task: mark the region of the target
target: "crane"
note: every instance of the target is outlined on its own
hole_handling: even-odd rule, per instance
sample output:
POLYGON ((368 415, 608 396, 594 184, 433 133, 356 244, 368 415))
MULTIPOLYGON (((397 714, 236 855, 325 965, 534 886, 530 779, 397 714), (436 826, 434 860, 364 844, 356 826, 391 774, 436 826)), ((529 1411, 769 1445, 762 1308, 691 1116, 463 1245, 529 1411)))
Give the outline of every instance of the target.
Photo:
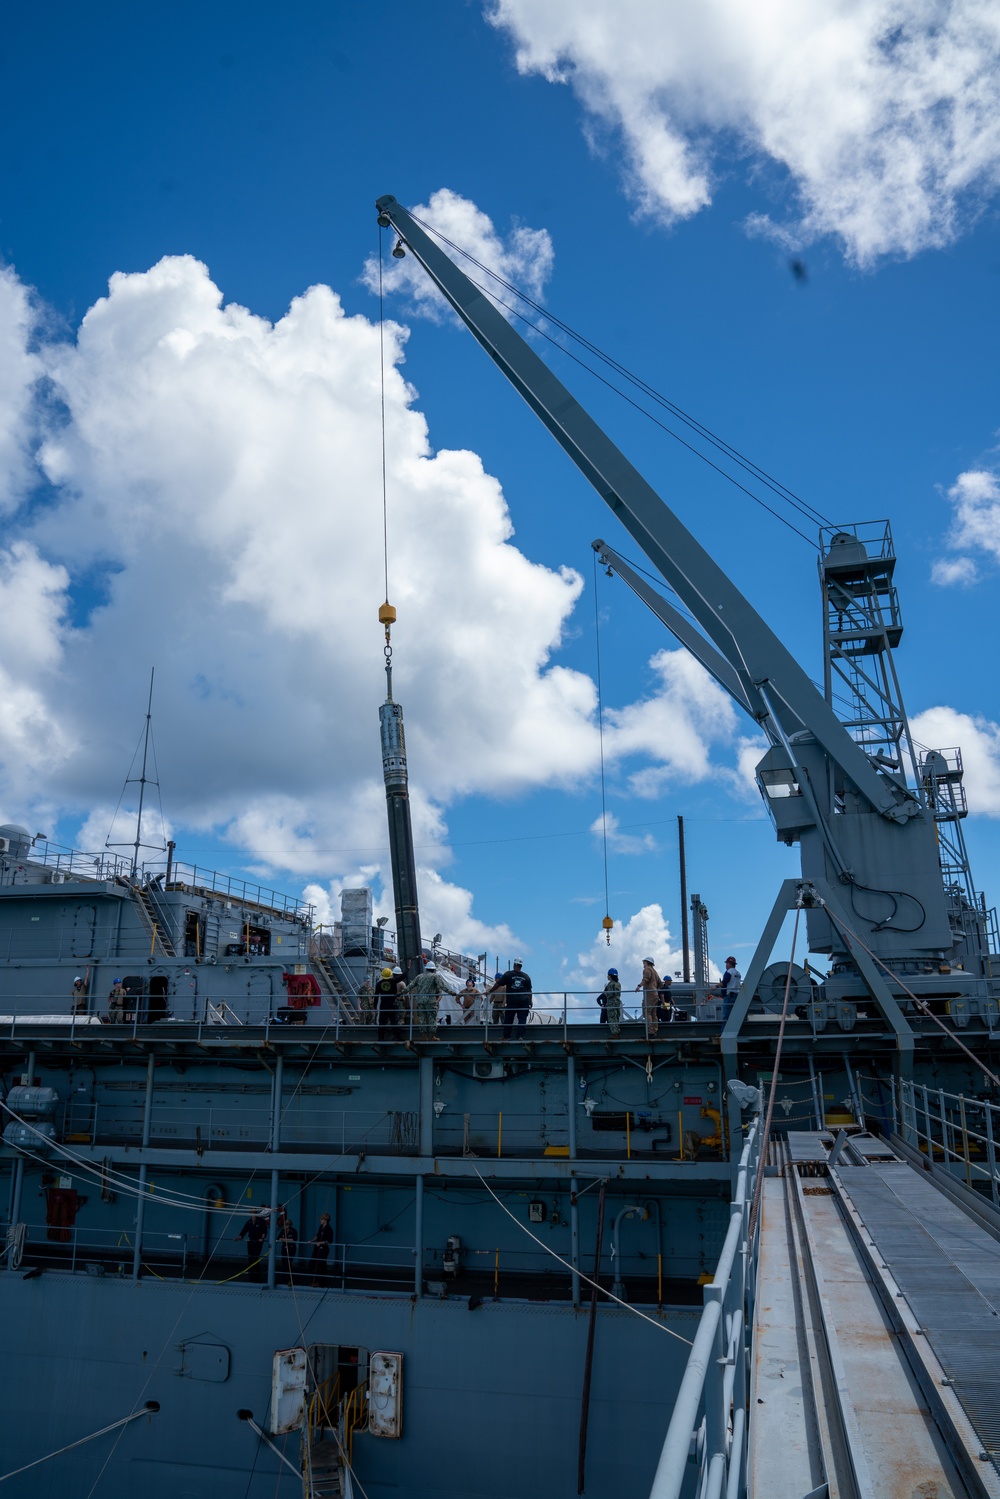
POLYGON ((378 222, 398 235, 395 253, 412 253, 464 324, 586 477, 686 611, 661 596, 604 540, 593 546, 760 728, 768 746, 756 769, 757 783, 780 842, 800 848, 801 879, 783 882, 721 1041, 732 1067, 739 1031, 789 907, 805 907, 809 948, 831 959, 822 1001, 848 1030, 858 1002, 871 998, 895 1034, 901 1072, 909 1071, 913 1054, 912 999, 957 1001, 993 1029, 1000 1011, 990 969, 996 922, 970 884, 959 831, 955 861, 941 859, 941 830, 963 815, 960 758, 955 751, 931 751, 918 762, 902 702, 892 656, 902 630, 893 576, 895 558, 888 524, 837 527, 821 533, 819 562, 825 609, 826 679, 821 692, 732 580, 519 333, 403 206, 391 194, 377 199, 378 222), (835 684, 845 688, 851 707, 845 724, 833 708, 835 684))

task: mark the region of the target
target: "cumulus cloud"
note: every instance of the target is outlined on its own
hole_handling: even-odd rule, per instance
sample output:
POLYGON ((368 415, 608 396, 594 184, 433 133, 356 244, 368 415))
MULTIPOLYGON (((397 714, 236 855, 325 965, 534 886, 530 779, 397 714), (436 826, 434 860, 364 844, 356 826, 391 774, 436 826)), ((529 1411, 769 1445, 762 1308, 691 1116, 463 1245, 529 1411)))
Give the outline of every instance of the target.
POLYGON ((44 559, 33 545, 21 539, 0 552, 0 777, 11 811, 22 815, 25 807, 38 808, 40 816, 45 806, 44 785, 48 776, 58 774, 71 752, 70 738, 56 706, 68 575, 65 569, 44 559))
MULTIPOLYGON (((79 843, 101 848, 141 724, 150 666, 157 667, 154 718, 164 809, 179 839, 178 859, 201 833, 229 843, 265 882, 311 881, 330 911, 343 884, 386 883, 386 820, 379 751, 378 706, 385 692, 377 608, 383 597, 379 329, 368 318, 348 315, 330 287, 312 287, 273 323, 225 300, 203 264, 178 255, 141 274, 116 274, 71 341, 40 341, 36 359, 52 398, 22 411, 10 451, 25 454, 38 433, 37 462, 49 485, 44 506, 24 507, 0 564, 0 793, 7 816, 80 819, 79 843)), ((385 330, 391 598, 398 608, 394 688, 406 711, 414 829, 426 922, 455 946, 501 951, 516 944, 511 932, 474 914, 469 893, 448 881, 447 807, 472 794, 507 796, 541 786, 578 787, 594 777, 600 759, 594 682, 556 659, 583 582, 573 570, 539 566, 518 549, 501 487, 472 452, 432 450, 426 422, 402 373, 406 329, 390 323, 385 330)), ((648 696, 606 713, 605 759, 624 779, 649 767, 662 783, 716 775, 709 749, 729 753, 735 717, 726 697, 682 651, 656 654, 648 696)), ((20 364, 32 330, 22 320, 20 364)))
POLYGON ((32 412, 33 390, 42 372, 40 360, 29 348, 35 328, 35 317, 28 291, 9 268, 0 268, 0 513, 9 513, 17 508, 31 481, 30 444, 33 429, 32 412))
POLYGON ((953 508, 952 523, 946 538, 946 547, 960 555, 940 559, 932 565, 932 581, 943 586, 957 585, 969 586, 980 578, 982 561, 1000 563, 1000 479, 995 471, 978 469, 961 473, 947 493, 953 508))
POLYGON ((606 840, 609 851, 617 854, 632 855, 654 851, 657 846, 652 834, 646 833, 638 835, 622 831, 619 817, 612 813, 606 813, 597 817, 591 825, 590 832, 602 843, 606 840))
POLYGON ((935 706, 920 713, 911 720, 912 733, 919 743, 935 749, 961 748, 964 770, 964 782, 970 813, 995 817, 1000 816, 1000 725, 980 715, 971 715, 947 706, 935 706))
POLYGON ((669 222, 691 216, 710 203, 715 182, 738 154, 759 183, 763 164, 792 189, 791 222, 774 224, 764 211, 752 215, 751 230, 770 229, 787 244, 833 234, 853 262, 868 266, 884 254, 908 255, 952 241, 1000 179, 1000 13, 992 0, 819 0, 771 0, 765 7, 738 0, 704 0, 696 6, 656 5, 640 0, 495 0, 489 18, 515 40, 517 68, 573 87, 594 124, 622 142, 629 187, 641 211, 669 222))
MULTIPOLYGON (((515 224, 507 236, 500 235, 489 217, 477 205, 446 188, 432 194, 428 204, 415 207, 410 211, 497 275, 540 300, 553 265, 553 248, 548 231, 515 224)), ((383 286, 385 293, 403 297, 409 311, 437 320, 450 315, 447 304, 413 256, 391 258, 387 250, 383 266, 383 286)), ((501 289, 477 267, 459 257, 466 274, 489 293, 495 290, 502 295, 501 289)), ((366 263, 362 278, 370 290, 378 292, 380 266, 373 256, 366 263)))
POLYGON ((605 758, 612 763, 639 755, 651 762, 629 775, 628 785, 633 794, 648 797, 660 796, 670 783, 689 784, 707 778, 716 772, 711 759, 712 744, 730 743, 736 735, 738 719, 730 697, 687 651, 663 649, 654 654, 649 663, 657 682, 654 693, 621 709, 605 710, 605 758))
POLYGON ((565 981, 582 998, 582 993, 597 993, 603 988, 609 966, 619 969, 626 1008, 636 1010, 640 1005, 640 996, 629 994, 641 977, 643 957, 652 957, 659 974, 672 976, 681 971, 682 951, 675 945, 660 903, 650 903, 612 929, 610 947, 602 930, 596 932, 589 948, 578 954, 575 965, 565 981))

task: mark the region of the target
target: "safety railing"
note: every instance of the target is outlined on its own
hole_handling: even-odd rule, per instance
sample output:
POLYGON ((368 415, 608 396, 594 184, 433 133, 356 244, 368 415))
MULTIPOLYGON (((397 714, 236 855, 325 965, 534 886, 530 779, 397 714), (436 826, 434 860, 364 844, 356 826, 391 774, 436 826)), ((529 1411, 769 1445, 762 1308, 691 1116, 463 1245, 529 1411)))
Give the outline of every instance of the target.
MULTIPOLYGON (((434 1104, 430 1140, 422 1141, 424 1154, 489 1160, 569 1157, 574 1144, 579 1159, 688 1161, 722 1158, 726 1131, 715 1081, 709 1079, 695 1097, 678 1096, 677 1108, 604 1105, 579 1109, 573 1133, 566 1100, 550 1100, 545 1109, 511 1110, 500 1106, 475 1110, 463 1110, 440 1098, 434 1104)), ((422 1149, 415 1078, 410 1107, 369 1110, 334 1106, 312 1093, 302 1095, 291 1083, 282 1102, 279 1135, 281 1152, 309 1151, 346 1156, 374 1153, 412 1157, 422 1149)), ((153 1094, 148 1119, 148 1140, 153 1148, 195 1149, 200 1153, 265 1149, 273 1143, 274 1115, 264 1089, 202 1099, 179 1088, 175 1097, 153 1094)), ((67 1146, 140 1145, 146 1123, 141 1081, 136 1079, 126 1100, 103 1089, 96 1097, 72 1095, 57 1121, 58 1134, 67 1146)))
POLYGON ((741 1156, 727 1236, 713 1279, 704 1289, 704 1307, 675 1403, 650 1494, 650 1499, 678 1499, 687 1485, 692 1451, 699 1470, 694 1491, 703 1499, 736 1499, 745 1492, 748 1428, 747 1323, 752 1311, 758 1242, 749 1239, 749 1216, 759 1152, 761 1123, 759 1118, 753 1123, 741 1156))
MULTIPOLYGON (((258 998, 220 987, 198 994, 189 978, 190 992, 169 992, 161 998, 145 995, 126 1000, 122 1016, 112 1019, 104 992, 90 992, 86 1010, 74 1010, 72 997, 64 991, 0 998, 0 1036, 22 1033, 26 1027, 68 1026, 71 1040, 77 1027, 111 1025, 107 1038, 184 1027, 197 1041, 224 1025, 239 1024, 281 1034, 286 1026, 309 1025, 315 1039, 406 1042, 472 1040, 479 1043, 564 1041, 588 1026, 591 1038, 609 1046, 653 1039, 681 1041, 694 1018, 683 1009, 672 1019, 648 1020, 637 1003, 625 1003, 619 1028, 601 1022, 595 991, 535 991, 533 1005, 524 1018, 478 1000, 465 1009, 459 996, 439 1004, 429 1021, 409 999, 381 1023, 375 1003, 349 996, 357 1011, 340 1007, 335 999, 324 998, 316 1005, 296 1010, 283 991, 258 998)), ((277 984, 270 959, 259 967, 277 984)), ((212 968, 199 969, 199 983, 208 983, 212 968)), ((721 1030, 721 1020, 705 1021, 710 1030, 721 1030)), ((117 967, 127 975, 129 964, 122 961, 117 967)), ((246 972, 253 975, 253 958, 246 972)))
POLYGON ((984 1099, 976 1099, 903 1079, 898 1090, 901 1107, 900 1134, 907 1143, 914 1144, 924 1154, 933 1170, 942 1169, 948 1174, 961 1179, 972 1189, 990 1193, 994 1206, 1000 1206, 1000 1176, 997 1164, 997 1143, 1000 1136, 1000 1107, 984 1099))

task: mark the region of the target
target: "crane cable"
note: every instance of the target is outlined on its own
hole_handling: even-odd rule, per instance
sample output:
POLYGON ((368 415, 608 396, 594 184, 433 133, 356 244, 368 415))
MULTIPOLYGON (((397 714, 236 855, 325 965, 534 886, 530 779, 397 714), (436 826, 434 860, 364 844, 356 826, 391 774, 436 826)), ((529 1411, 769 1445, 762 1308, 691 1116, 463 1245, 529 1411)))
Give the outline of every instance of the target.
POLYGON ((388 601, 388 544, 385 390, 384 321, 383 266, 383 225, 378 225, 378 268, 380 383, 381 478, 382 492, 384 599, 378 611, 379 622, 383 625, 385 634, 384 655, 387 684, 387 700, 392 700, 392 665, 391 626, 396 620, 396 610, 388 601))
POLYGON ((598 592, 597 555, 595 551, 594 555, 594 583, 596 678, 599 733, 603 855, 603 862, 606 908, 606 913, 602 923, 608 946, 610 946, 613 920, 610 916, 608 861, 608 836, 606 802, 606 786, 603 723, 603 701, 601 677, 600 644, 600 622, 598 592))
MULTIPOLYGON (((411 217, 438 240, 462 256, 620 376, 684 423, 712 446, 772 491, 774 495, 812 523, 826 528, 831 524, 819 510, 647 382, 523 291, 414 212, 411 217)), ((683 443, 693 452, 812 545, 811 540, 759 498, 689 444, 683 443)), ((504 307, 565 353, 570 352, 541 327, 504 302, 493 291, 474 282, 492 300, 504 307)), ((569 356, 679 441, 684 442, 679 436, 576 356, 569 356)))

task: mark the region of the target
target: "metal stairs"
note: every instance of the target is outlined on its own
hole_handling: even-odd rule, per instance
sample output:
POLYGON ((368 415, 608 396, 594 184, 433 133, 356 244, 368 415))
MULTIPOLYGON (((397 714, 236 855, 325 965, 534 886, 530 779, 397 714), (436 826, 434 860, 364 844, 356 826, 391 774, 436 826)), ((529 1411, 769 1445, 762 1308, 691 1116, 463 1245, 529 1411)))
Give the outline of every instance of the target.
POLYGON ((313 966, 321 985, 327 996, 339 1008, 342 1015, 349 1023, 356 1024, 361 1022, 361 1013, 356 997, 350 994, 337 976, 335 960, 316 949, 313 954, 313 966))
POLYGON ((344 1499, 343 1469, 337 1444, 330 1436, 320 1436, 310 1445, 303 1467, 303 1499, 344 1499))
POLYGON ((175 957, 176 953, 171 939, 158 915, 148 892, 135 885, 130 885, 129 889, 132 902, 139 915, 141 923, 150 939, 153 953, 167 957, 175 957))

